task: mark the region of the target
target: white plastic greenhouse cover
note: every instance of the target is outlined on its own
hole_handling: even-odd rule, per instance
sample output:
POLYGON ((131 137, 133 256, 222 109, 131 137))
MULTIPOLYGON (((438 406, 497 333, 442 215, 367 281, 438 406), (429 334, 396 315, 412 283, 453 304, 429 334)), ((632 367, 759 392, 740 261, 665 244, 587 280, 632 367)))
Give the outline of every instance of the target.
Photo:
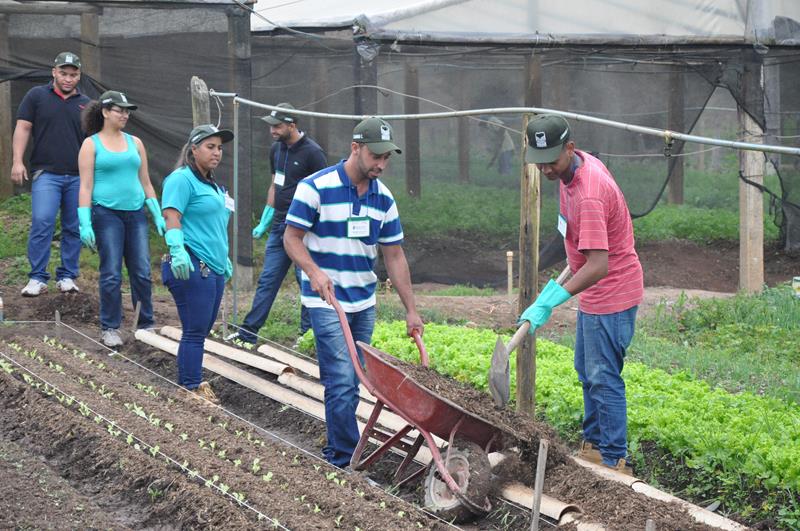
POLYGON ((362 17, 371 31, 386 36, 397 35, 432 41, 446 40, 538 40, 545 36, 559 40, 588 40, 597 39, 612 42, 616 39, 627 41, 640 39, 644 42, 656 37, 662 41, 754 42, 792 44, 800 44, 797 32, 775 35, 775 22, 789 20, 789 28, 800 28, 800 0, 574 0, 570 2, 551 0, 374 0, 368 2, 317 0, 261 0, 253 6, 257 12, 271 21, 272 25, 256 15, 252 17, 252 31, 272 31, 276 26, 314 28, 341 28, 350 26, 356 18, 362 17))

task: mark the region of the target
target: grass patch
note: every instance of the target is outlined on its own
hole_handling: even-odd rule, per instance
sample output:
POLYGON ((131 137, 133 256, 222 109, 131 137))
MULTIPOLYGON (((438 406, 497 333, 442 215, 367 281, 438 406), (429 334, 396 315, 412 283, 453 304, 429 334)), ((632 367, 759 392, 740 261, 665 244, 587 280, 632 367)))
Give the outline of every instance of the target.
POLYGON ((484 287, 482 288, 470 285, 457 284, 452 286, 431 291, 427 293, 428 295, 447 296, 455 296, 459 297, 468 296, 492 296, 496 294, 496 290, 490 287, 484 287))
POLYGON ((743 390, 800 404, 800 351, 797 340, 800 330, 800 300, 795 298, 789 284, 773 287, 757 295, 738 294, 728 299, 689 299, 683 296, 672 306, 660 305, 651 316, 640 320, 632 348, 631 358, 670 371, 686 370, 697 377, 734 392, 743 390))

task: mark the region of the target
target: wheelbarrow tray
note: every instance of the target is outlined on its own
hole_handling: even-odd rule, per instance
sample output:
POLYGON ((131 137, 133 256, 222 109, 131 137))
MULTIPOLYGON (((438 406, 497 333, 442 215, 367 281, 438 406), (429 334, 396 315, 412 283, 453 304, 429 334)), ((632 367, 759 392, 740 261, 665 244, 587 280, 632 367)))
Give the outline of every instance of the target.
POLYGON ((465 410, 463 408, 419 383, 402 371, 399 360, 391 355, 362 342, 357 343, 363 354, 366 368, 361 381, 374 395, 415 428, 434 434, 445 440, 449 440, 454 434, 477 444, 489 452, 502 449, 503 433, 500 429, 479 416, 465 410))

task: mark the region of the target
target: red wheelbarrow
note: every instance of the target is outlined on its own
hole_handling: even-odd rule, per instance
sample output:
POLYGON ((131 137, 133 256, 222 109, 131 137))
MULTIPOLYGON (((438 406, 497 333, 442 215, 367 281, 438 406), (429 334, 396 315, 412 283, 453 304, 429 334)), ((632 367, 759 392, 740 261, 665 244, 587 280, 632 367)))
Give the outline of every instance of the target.
MULTIPOLYGON (((394 476, 394 483, 399 486, 420 476, 427 471, 425 483, 425 504, 427 509, 448 520, 463 521, 474 515, 486 514, 491 508, 487 495, 490 488, 490 466, 487 453, 501 450, 503 446, 503 431, 418 383, 399 369, 396 358, 362 342, 357 342, 365 361, 364 369, 359 362, 356 347, 343 310, 337 301, 334 306, 338 314, 353 365, 360 381, 376 398, 376 403, 351 459, 351 465, 354 470, 365 470, 388 451, 393 449, 404 457, 394 476), (376 427, 377 418, 385 406, 403 419, 408 424, 394 434, 376 427), (424 441, 433 457, 431 465, 404 476, 405 471, 419 452, 424 441), (361 459, 370 437, 381 442, 378 448, 361 459), (448 441, 444 459, 434 439, 434 435, 448 441), (412 443, 402 440, 412 429, 420 433, 412 443)), ((422 366, 428 366, 428 356, 421 338, 416 332, 414 338, 419 350, 422 366)))

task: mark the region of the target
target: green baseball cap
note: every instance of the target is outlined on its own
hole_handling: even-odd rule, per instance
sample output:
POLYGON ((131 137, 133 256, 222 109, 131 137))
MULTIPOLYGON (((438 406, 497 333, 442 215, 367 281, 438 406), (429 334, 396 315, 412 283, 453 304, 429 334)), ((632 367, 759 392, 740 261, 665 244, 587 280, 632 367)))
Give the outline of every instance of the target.
POLYGON ((57 55, 54 61, 54 67, 69 66, 73 66, 79 69, 81 68, 81 62, 79 56, 71 52, 62 52, 57 55))
POLYGON ((370 117, 357 124, 353 131, 352 141, 359 143, 366 144, 369 148, 371 152, 377 155, 382 155, 390 151, 394 151, 399 154, 403 152, 392 141, 393 134, 391 125, 384 120, 376 117, 370 117))
POLYGON ((103 107, 109 107, 113 105, 122 108, 132 110, 136 110, 138 106, 129 102, 126 95, 124 93, 117 91, 106 91, 98 98, 103 107))
POLYGON ((557 160, 566 142, 570 140, 570 129, 567 120, 557 115, 538 115, 528 122, 527 131, 527 140, 529 148, 526 152, 526 163, 549 164, 557 160))
POLYGON ((234 139, 234 135, 232 131, 225 129, 220 129, 211 124, 203 124, 192 129, 188 139, 189 143, 195 145, 212 136, 220 136, 223 144, 234 139))
MULTIPOLYGON (((296 123, 296 118, 284 111, 276 110, 272 110, 270 114, 261 118, 270 125, 278 125, 282 123, 290 123, 288 124, 296 123)), ((276 106, 286 109, 295 109, 290 103, 280 103, 276 106)))

